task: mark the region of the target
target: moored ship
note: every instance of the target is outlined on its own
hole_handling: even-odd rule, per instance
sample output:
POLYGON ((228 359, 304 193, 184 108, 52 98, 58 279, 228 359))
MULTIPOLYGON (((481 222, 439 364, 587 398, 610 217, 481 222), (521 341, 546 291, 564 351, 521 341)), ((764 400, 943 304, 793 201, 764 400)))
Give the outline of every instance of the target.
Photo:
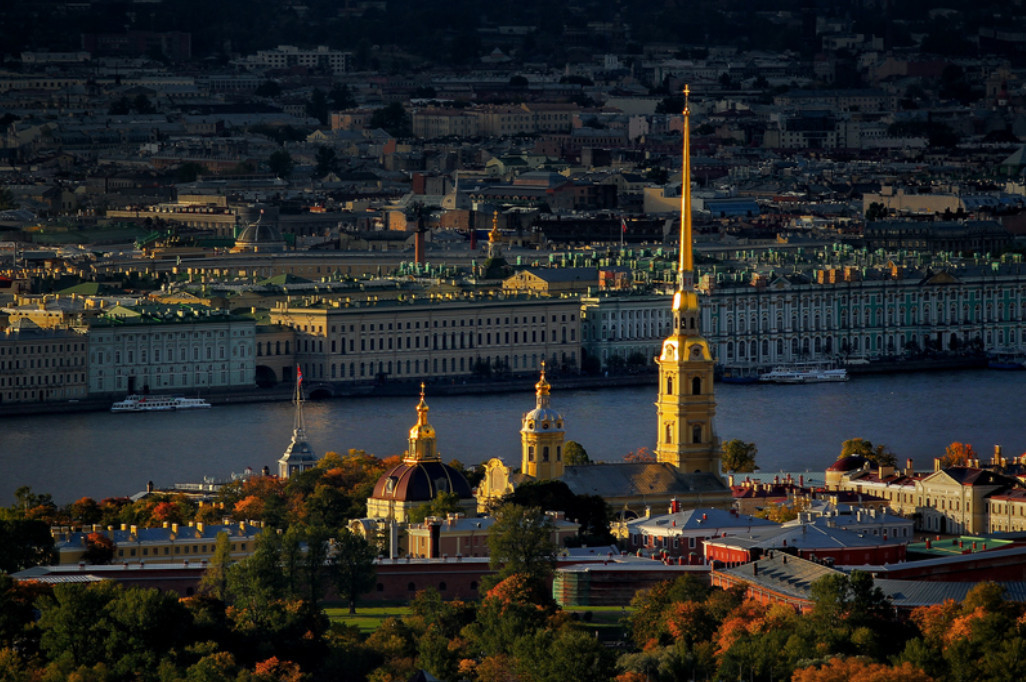
POLYGON ((212 407, 205 399, 152 395, 128 395, 125 400, 115 402, 111 408, 111 412, 136 412, 167 411, 187 409, 198 409, 212 407))

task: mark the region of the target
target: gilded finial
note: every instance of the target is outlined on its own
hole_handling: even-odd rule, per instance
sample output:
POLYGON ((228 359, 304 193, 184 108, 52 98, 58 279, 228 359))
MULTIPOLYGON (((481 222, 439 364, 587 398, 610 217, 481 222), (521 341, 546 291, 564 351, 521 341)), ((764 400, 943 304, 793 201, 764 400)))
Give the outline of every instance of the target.
POLYGON ((498 211, 494 211, 493 214, 492 228, 489 234, 489 241, 493 243, 498 240, 498 211))
POLYGON ((422 425, 427 423, 427 413, 429 409, 425 399, 425 386, 424 382, 421 382, 420 402, 417 407, 418 417, 418 424, 422 425))
POLYGON ((549 383, 547 382, 545 374, 545 363, 544 361, 541 362, 540 379, 536 386, 536 395, 539 397, 548 396, 551 387, 549 383))

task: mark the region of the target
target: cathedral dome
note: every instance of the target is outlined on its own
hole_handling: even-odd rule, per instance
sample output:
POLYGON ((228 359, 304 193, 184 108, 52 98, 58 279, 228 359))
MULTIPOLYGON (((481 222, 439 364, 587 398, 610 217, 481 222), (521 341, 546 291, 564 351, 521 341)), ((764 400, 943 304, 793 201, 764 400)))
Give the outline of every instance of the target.
POLYGON ((563 417, 555 410, 548 407, 536 408, 526 413, 523 418, 523 423, 522 432, 543 432, 561 430, 563 429, 563 417))
POLYGON ((469 483, 459 471, 441 461, 431 461, 419 462, 407 461, 390 470, 380 478, 376 484, 372 495, 373 499, 403 502, 428 502, 434 500, 439 493, 452 493, 461 499, 467 499, 473 496, 469 483))

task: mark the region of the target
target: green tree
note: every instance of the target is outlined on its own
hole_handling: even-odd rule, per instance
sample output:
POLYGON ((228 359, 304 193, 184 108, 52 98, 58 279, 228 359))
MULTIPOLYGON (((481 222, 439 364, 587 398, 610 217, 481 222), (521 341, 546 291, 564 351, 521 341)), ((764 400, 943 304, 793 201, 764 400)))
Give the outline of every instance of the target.
POLYGON ((569 680, 611 680, 614 672, 613 657, 609 649, 593 635, 568 625, 555 631, 547 628, 538 630, 517 640, 514 649, 517 671, 523 678, 538 682, 563 682, 569 680))
POLYGON ((592 463, 588 454, 584 447, 575 441, 570 440, 565 443, 563 449, 563 456, 564 464, 569 466, 580 465, 586 465, 592 463))
POLYGON ((332 108, 336 110, 345 110, 356 106, 356 99, 347 84, 334 84, 328 95, 332 108))
POLYGON ((277 530, 266 526, 256 537, 254 551, 250 556, 231 565, 228 570, 227 581, 227 602, 242 608, 252 609, 257 615, 257 620, 267 605, 281 596, 285 590, 285 578, 281 570, 282 558, 282 540, 277 530))
POLYGON ((420 523, 429 517, 445 518, 449 514, 463 511, 460 505, 460 498, 455 493, 447 492, 439 492, 431 502, 419 505, 411 510, 409 514, 409 521, 412 523, 420 523))
POLYGON ((268 166, 272 173, 281 178, 287 178, 291 173, 294 164, 291 155, 285 150, 277 150, 270 155, 268 159, 268 166))
POLYGON ((318 120, 323 125, 327 124, 329 113, 328 100, 326 94, 320 88, 314 88, 311 94, 311 98, 306 104, 306 111, 307 115, 318 120))
POLYGON ((41 519, 17 519, 10 520, 0 520, 0 547, 4 547, 0 554, 0 573, 13 573, 33 566, 50 565, 56 562, 57 554, 49 524, 41 519))
POLYGON ((394 102, 375 111, 372 115, 369 124, 369 128, 382 128, 394 137, 408 137, 411 133, 411 123, 409 115, 401 103, 394 102))
POLYGON ((751 473, 759 468, 755 463, 757 449, 754 443, 746 442, 739 439, 733 439, 724 443, 722 447, 722 469, 727 472, 744 473, 751 473))
POLYGON ((314 174, 318 177, 322 177, 337 170, 338 162, 334 148, 323 146, 318 147, 315 157, 315 167, 314 174))
POLYGON ((494 515, 495 520, 488 533, 489 565, 494 571, 493 584, 515 574, 523 576, 527 581, 536 585, 545 584, 552 575, 555 564, 555 555, 557 548, 552 539, 554 527, 551 519, 539 507, 526 507, 511 503, 505 503, 498 508, 494 515))
POLYGON ((868 440, 861 438, 853 438, 843 442, 841 452, 838 456, 838 460, 853 455, 861 456, 867 459, 875 466, 895 466, 897 459, 896 455, 892 452, 884 445, 879 445, 875 446, 868 440))
POLYGON ((132 100, 132 107, 138 114, 152 114, 156 113, 156 109, 145 94, 141 93, 132 100))
POLYGON ((887 208, 881 202, 871 202, 866 211, 866 220, 870 222, 877 221, 887 216, 887 208))
POLYGON ((374 567, 374 562, 376 555, 375 549, 363 539, 353 533, 349 529, 343 528, 335 539, 334 551, 330 559, 329 569, 339 596, 349 604, 349 614, 355 614, 357 601, 360 595, 374 588, 376 573, 374 567))
POLYGON ((189 161, 181 164, 176 169, 175 174, 178 181, 184 183, 189 183, 193 182, 206 170, 205 167, 196 162, 189 161))
POLYGON ((280 84, 273 80, 264 80, 255 90, 254 94, 261 97, 268 97, 273 98, 279 96, 282 90, 280 84))
POLYGON ((221 601, 227 601, 229 580, 228 578, 230 567, 232 563, 230 538, 228 532, 222 531, 217 534, 213 553, 199 584, 200 592, 211 596, 221 601))

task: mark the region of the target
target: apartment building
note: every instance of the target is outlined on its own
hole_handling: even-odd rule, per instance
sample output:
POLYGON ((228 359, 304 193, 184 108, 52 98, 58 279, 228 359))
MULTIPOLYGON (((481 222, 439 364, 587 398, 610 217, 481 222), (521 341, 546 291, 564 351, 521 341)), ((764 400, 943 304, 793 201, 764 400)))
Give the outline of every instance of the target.
POLYGON ((0 334, 0 404, 78 400, 87 396, 87 339, 81 332, 62 329, 42 329, 23 320, 0 334))
POLYGON ((533 373, 545 360, 549 367, 572 369, 580 366, 580 305, 577 298, 545 298, 527 297, 463 298, 410 296, 401 300, 337 301, 311 301, 299 304, 282 302, 271 310, 270 323, 294 328, 296 336, 294 355, 308 381, 351 383, 385 379, 455 378, 488 373, 533 373))

